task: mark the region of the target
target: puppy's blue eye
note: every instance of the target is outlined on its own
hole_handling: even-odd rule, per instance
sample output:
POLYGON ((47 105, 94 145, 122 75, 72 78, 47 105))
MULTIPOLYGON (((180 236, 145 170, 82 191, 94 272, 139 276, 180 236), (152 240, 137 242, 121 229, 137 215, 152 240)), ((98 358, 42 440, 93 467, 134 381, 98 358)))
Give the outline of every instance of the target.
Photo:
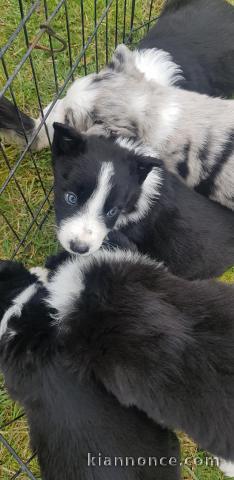
POLYGON ((77 195, 72 192, 68 192, 66 193, 65 193, 64 197, 67 204, 72 206, 76 204, 77 202, 77 195))
POLYGON ((114 207, 109 211, 108 211, 106 215, 109 217, 113 217, 117 215, 119 211, 118 207, 114 207))

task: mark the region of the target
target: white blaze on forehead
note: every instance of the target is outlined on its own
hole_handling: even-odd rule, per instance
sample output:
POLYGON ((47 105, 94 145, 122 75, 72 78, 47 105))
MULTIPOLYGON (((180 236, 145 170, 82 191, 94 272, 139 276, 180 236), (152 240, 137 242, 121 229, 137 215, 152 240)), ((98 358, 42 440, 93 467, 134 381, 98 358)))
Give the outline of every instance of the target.
MULTIPOLYGON (((8 309, 3 316, 0 325, 0 340, 3 335, 7 332, 9 320, 13 317, 20 317, 22 312, 22 310, 25 304, 29 302, 32 297, 34 296, 37 291, 39 287, 38 283, 33 283, 35 284, 32 284, 21 292, 12 302, 12 306, 8 308, 8 309)), ((9 335, 13 336, 15 332, 11 331, 9 331, 9 335)))
POLYGON ((101 168, 98 177, 97 186, 93 193, 77 214, 66 220, 62 221, 61 225, 58 232, 58 238, 63 247, 67 250, 71 252, 70 243, 72 241, 78 244, 86 244, 89 248, 87 255, 97 250, 101 245, 105 237, 109 231, 105 224, 103 216, 103 210, 106 200, 111 189, 111 179, 114 173, 114 168, 112 162, 105 162, 101 168))
POLYGON ((86 204, 86 210, 91 214, 98 215, 102 214, 103 208, 106 200, 111 188, 111 179, 114 174, 114 168, 112 162, 107 162, 102 165, 98 178, 98 182, 96 190, 93 193, 89 200, 86 204))

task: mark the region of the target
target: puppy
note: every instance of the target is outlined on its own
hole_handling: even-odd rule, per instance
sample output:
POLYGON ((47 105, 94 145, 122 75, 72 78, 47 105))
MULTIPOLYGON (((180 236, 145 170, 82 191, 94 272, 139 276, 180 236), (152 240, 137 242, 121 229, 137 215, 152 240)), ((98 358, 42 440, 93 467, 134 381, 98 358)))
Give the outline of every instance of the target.
MULTIPOLYGON (((47 274, 43 269, 34 269, 32 274, 20 264, 13 262, 0 262, 0 364, 9 392, 14 399, 22 404, 26 412, 29 423, 32 448, 37 452, 43 480, 110 480, 141 480, 180 480, 179 444, 175 435, 164 428, 158 426, 143 413, 134 408, 122 407, 112 395, 107 393, 104 387, 93 378, 84 375, 81 382, 77 375, 77 362, 73 367, 70 361, 66 344, 58 323, 58 311, 48 305, 47 274)), ((70 295, 79 293, 79 278, 72 286, 70 282, 73 278, 68 275, 66 285, 60 285, 56 293, 62 298, 68 284, 72 287, 69 291, 67 307, 70 312, 70 295)), ((81 371, 87 367, 80 364, 81 371)), ((89 324, 89 313, 84 311, 87 316, 89 324)))
MULTIPOLYGON (((167 0, 159 20, 140 43, 138 48, 133 52, 135 65, 145 76, 146 80, 155 80, 159 84, 163 86, 175 85, 190 90, 211 95, 230 96, 234 90, 234 32, 233 28, 234 16, 234 8, 224 0, 167 0)), ((80 131, 85 131, 95 125, 95 120, 93 113, 96 104, 94 82, 99 81, 99 76, 92 74, 86 77, 75 81, 63 99, 58 100, 46 120, 47 129, 43 126, 42 117, 33 119, 21 112, 6 98, 0 98, 0 130, 6 140, 21 145, 30 142, 35 150, 40 150, 49 146, 49 137, 52 142, 53 134, 53 122, 68 122, 80 131)), ((44 109, 43 117, 47 115, 51 108, 51 104, 44 109)))
POLYGON ((234 8, 224 0, 166 0, 165 5, 156 25, 152 27, 147 35, 140 43, 138 48, 149 49, 156 47, 170 53, 174 62, 182 67, 183 77, 175 83, 184 89, 213 96, 231 96, 234 92, 233 80, 234 76, 234 8))
POLYGON ((204 449, 224 459, 221 465, 224 471, 233 475, 234 448, 234 287, 213 281, 199 281, 191 282, 175 277, 159 264, 139 254, 117 250, 112 252, 100 251, 93 255, 67 261, 58 269, 48 286, 48 305, 56 311, 57 327, 67 347, 68 359, 73 373, 76 364, 78 380, 96 377, 125 407, 135 405, 155 421, 169 427, 184 431, 204 449))
POLYGON ((186 187, 174 176, 166 171, 162 163, 154 157, 151 150, 138 147, 132 143, 122 140, 116 143, 109 139, 92 136, 82 136, 73 129, 62 124, 55 124, 55 134, 53 144, 54 191, 58 238, 64 249, 72 253, 87 255, 99 249, 110 232, 116 231, 124 233, 128 240, 133 243, 138 250, 164 262, 174 274, 190 279, 217 276, 234 264, 234 216, 232 212, 212 202, 186 187))
POLYGON ((196 191, 229 208, 234 209, 234 105, 233 101, 210 97, 196 93, 185 91, 174 86, 163 86, 154 81, 147 81, 144 76, 135 65, 134 54, 123 45, 118 47, 112 58, 111 64, 104 72, 99 74, 98 82, 94 80, 88 89, 86 94, 95 96, 95 105, 93 109, 93 120, 97 125, 96 130, 92 127, 91 132, 105 135, 131 137, 153 148, 156 156, 160 156, 166 167, 190 187, 193 187, 196 191))

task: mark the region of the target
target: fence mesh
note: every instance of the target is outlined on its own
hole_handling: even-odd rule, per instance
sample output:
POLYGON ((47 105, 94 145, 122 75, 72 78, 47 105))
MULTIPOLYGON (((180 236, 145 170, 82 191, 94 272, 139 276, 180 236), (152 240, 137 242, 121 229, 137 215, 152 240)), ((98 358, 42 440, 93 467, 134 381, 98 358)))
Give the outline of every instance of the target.
MULTIPOLYGON (((107 63, 117 43, 137 43, 157 17, 163 0, 40 0, 36 1, 20 0, 0 1, 1 13, 0 25, 1 35, 0 66, 0 99, 3 94, 18 108, 36 118, 41 114, 42 120, 35 134, 39 131, 59 98, 65 94, 68 87, 75 77, 85 75, 98 70, 107 63), (46 114, 43 116, 43 107, 52 102, 46 114)), ((50 165, 50 154, 48 150, 38 153, 33 151, 32 144, 35 137, 29 140, 25 132, 25 147, 20 149, 0 141, 0 258, 19 258, 26 261, 30 266, 43 257, 43 252, 51 253, 56 247, 54 235, 52 175, 50 165), (42 229, 46 221, 46 228, 42 229)), ((19 479, 39 479, 40 475, 35 458, 28 447, 28 440, 27 424, 23 413, 18 406, 9 401, 2 382, 0 390, 0 476, 2 480, 19 479)))

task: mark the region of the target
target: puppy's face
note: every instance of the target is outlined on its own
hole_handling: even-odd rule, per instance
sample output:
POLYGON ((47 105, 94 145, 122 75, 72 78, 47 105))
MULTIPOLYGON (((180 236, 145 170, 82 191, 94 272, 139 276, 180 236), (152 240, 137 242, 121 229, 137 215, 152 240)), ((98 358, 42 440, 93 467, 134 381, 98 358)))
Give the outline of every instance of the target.
POLYGON ((54 124, 55 131, 53 145, 53 162, 55 182, 54 190, 55 196, 55 207, 58 238, 63 247, 69 252, 86 255, 94 252, 99 249, 109 231, 131 222, 138 221, 147 211, 151 203, 157 195, 160 182, 160 170, 153 159, 137 155, 107 139, 91 136, 83 137, 70 127, 59 124, 54 124))

